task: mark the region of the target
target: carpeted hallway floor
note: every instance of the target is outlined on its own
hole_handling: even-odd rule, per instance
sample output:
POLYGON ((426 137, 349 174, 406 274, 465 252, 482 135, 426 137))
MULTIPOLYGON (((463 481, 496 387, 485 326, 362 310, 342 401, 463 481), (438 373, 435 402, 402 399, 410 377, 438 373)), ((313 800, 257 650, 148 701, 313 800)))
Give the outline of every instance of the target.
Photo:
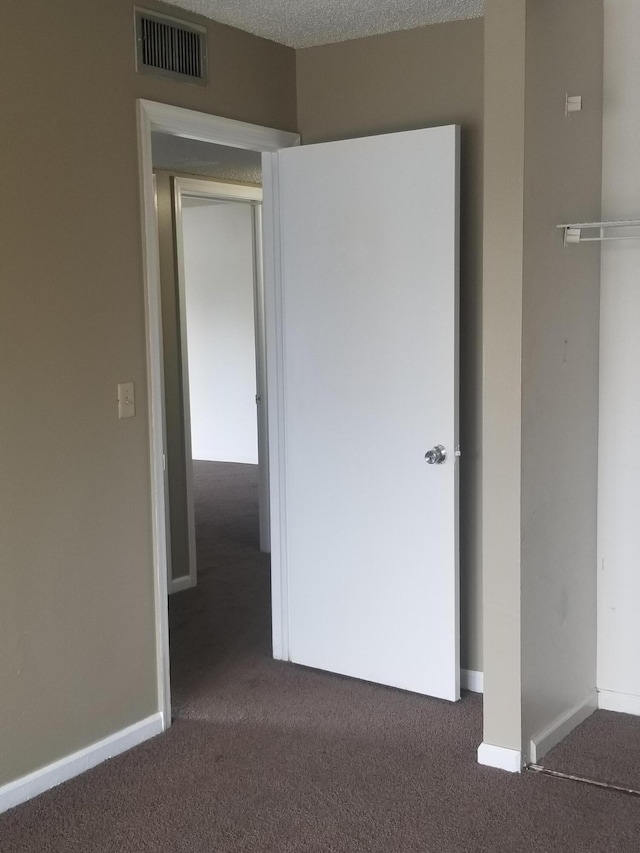
POLYGON ((167 851, 173 853, 433 853, 552 851, 567 853, 637 851, 640 847, 640 799, 531 774, 513 775, 478 766, 474 757, 481 738, 481 697, 469 695, 454 705, 276 662, 269 658, 268 559, 257 552, 256 473, 252 466, 195 464, 200 572, 198 588, 172 597, 170 609, 175 724, 167 733, 0 817, 0 851, 57 851, 167 851))

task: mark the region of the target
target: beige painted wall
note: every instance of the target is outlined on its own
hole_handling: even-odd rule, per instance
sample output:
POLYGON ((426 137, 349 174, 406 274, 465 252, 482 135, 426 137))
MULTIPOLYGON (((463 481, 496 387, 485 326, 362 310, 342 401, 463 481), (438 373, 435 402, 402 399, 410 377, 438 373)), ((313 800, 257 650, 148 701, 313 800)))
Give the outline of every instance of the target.
POLYGON ((303 143, 455 123, 462 125, 461 294, 461 519, 462 666, 471 669, 482 670, 480 461, 481 443, 482 150, 483 98, 483 23, 481 19, 430 26, 429 27, 297 51, 298 121, 303 143))
MULTIPOLYGON (((156 706, 144 316, 134 99, 143 97, 288 130, 296 129, 296 72, 294 52, 209 21, 212 83, 207 90, 137 76, 133 67, 132 0, 12 1, 4 11, 0 39, 3 88, 1 234, 0 377, 6 408, 0 448, 0 645, 0 730, 2 734, 0 785, 155 712, 156 706), (116 419, 115 385, 129 379, 136 383, 138 416, 125 422, 116 419), (35 46, 26 67, 23 61, 25 31, 35 46)), ((485 671, 485 740, 520 749, 523 722, 520 713, 520 583, 532 608, 522 675, 529 689, 538 690, 545 628, 554 652, 561 649, 552 687, 572 663, 563 620, 576 628, 588 622, 590 541, 578 543, 577 532, 591 518, 591 473, 578 469, 592 443, 594 280, 590 256, 557 253, 550 226, 569 217, 595 215, 591 178, 598 156, 589 123, 581 136, 579 121, 592 122, 597 89, 591 69, 599 0, 487 0, 487 167, 485 295, 485 462, 488 540, 485 544, 485 651, 481 653, 480 536, 483 22, 475 19, 297 52, 299 128, 306 142, 456 122, 463 127, 462 388, 462 473, 463 665, 485 671), (578 443, 559 463, 584 493, 560 507, 564 527, 547 513, 548 481, 539 484, 536 465, 559 429, 578 443), (577 168, 565 162, 568 149, 554 112, 566 86, 580 83, 588 111, 568 127, 579 149, 589 137, 577 187, 577 168), (524 65, 525 14, 535 1, 536 15, 524 65), (570 27, 576 19, 594 40, 587 48, 570 27), (521 551, 514 544, 522 524, 532 538, 521 551), (544 140, 548 121, 563 158, 544 140), (575 405, 561 397, 576 382, 580 388, 575 405), (536 95, 542 84, 551 86, 553 103, 536 95), (522 478, 525 513, 516 517, 522 478), (550 604, 547 621, 537 625, 534 617, 550 604), (585 584, 577 600, 571 596, 574 581, 585 584), (521 423, 525 463, 518 468, 521 423), (537 596, 551 574, 550 595, 537 596), (557 323, 544 321, 549 312, 560 311, 557 323), (547 535, 553 538, 553 552, 542 549, 547 535), (525 367, 522 402, 517 377, 525 367), (548 37, 547 24, 565 34, 548 37)), ((525 738, 555 705, 547 701, 525 712, 525 738)), ((551 472, 553 488, 563 488, 561 472, 551 472)), ((147 6, 172 11, 150 0, 147 6)))
MULTIPOLYGON (((0 450, 0 648, 0 729, 1 735, 0 784, 21 776, 157 711, 143 289, 136 138, 135 98, 143 97, 288 130, 296 129, 294 51, 207 21, 211 76, 209 89, 140 77, 134 71, 133 8, 132 0, 64 0, 13 0, 4 4, 0 40, 3 175, 0 214, 1 249, 0 372, 4 411, 0 450), (137 417, 119 422, 116 415, 116 383, 135 381, 137 417), (30 42, 29 61, 24 63, 26 33, 30 42)), ((158 3, 144 5, 169 11, 158 3)))
POLYGON ((564 249, 558 223, 600 220, 601 203, 603 84, 603 0, 528 0, 526 32, 526 110, 522 374, 522 644, 523 742, 527 748, 529 739, 590 695, 595 704, 596 668, 596 570, 600 245, 596 244, 564 249), (564 103, 566 93, 583 95, 583 112, 565 118, 564 103))
POLYGON ((595 697, 597 428, 598 388, 599 249, 591 245, 563 249, 560 222, 599 220, 602 143, 602 0, 487 0, 485 12, 486 64, 484 365, 484 468, 485 742, 522 751, 527 759, 530 739, 590 695, 595 697), (584 112, 566 118, 564 108, 566 94, 583 95, 584 112))
POLYGON ((484 351, 483 426, 483 568, 484 636, 484 742, 520 751, 521 738, 520 699, 520 605, 521 378, 524 154, 525 108, 524 101, 526 0, 487 0, 485 12, 484 257, 483 322, 484 351))

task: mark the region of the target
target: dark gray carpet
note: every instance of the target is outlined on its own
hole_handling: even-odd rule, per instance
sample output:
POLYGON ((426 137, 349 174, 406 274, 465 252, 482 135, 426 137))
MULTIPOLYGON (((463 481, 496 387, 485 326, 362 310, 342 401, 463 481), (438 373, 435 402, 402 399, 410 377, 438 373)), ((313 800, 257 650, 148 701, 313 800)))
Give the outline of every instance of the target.
POLYGON ((256 478, 251 466, 196 465, 201 573, 198 589, 172 597, 171 614, 175 724, 167 733, 0 817, 1 853, 63 851, 169 851, 177 853, 456 853, 483 851, 637 852, 640 847, 640 802, 634 798, 530 774, 512 775, 476 765, 476 750, 481 738, 481 698, 469 695, 454 705, 272 661, 269 656, 268 563, 257 551, 256 478), (219 497, 219 483, 226 483, 226 497, 219 497))
POLYGON ((546 755, 540 763, 546 768, 599 781, 618 786, 640 790, 640 717, 600 710, 592 715, 563 741, 546 755))

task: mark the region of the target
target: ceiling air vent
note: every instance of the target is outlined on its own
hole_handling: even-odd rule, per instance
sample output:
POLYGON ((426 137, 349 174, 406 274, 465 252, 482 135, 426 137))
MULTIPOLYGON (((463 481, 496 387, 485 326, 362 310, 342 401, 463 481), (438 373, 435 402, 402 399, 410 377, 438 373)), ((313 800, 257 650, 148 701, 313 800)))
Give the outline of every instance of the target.
POLYGON ((139 72, 180 81, 207 85, 206 29, 201 27, 160 14, 141 9, 135 9, 135 16, 137 68, 139 72))

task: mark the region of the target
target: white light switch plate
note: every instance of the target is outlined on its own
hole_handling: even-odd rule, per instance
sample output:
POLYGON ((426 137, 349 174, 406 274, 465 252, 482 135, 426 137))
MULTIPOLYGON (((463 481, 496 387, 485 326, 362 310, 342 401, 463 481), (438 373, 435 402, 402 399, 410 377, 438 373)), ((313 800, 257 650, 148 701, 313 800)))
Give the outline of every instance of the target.
POLYGON ((126 383, 118 384, 118 418, 129 418, 135 416, 135 400, 134 383, 126 383))
POLYGON ((572 113, 582 111, 582 96, 571 96, 567 93, 566 97, 565 110, 565 115, 568 116, 572 113))

